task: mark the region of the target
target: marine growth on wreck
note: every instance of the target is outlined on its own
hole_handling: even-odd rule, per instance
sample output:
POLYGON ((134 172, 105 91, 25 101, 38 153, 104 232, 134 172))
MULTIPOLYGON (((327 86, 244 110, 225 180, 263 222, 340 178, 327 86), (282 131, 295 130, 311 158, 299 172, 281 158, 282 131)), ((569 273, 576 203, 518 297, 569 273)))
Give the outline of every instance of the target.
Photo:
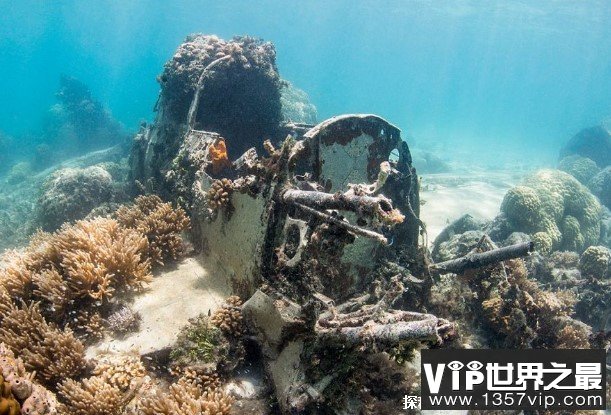
POLYGON ((585 129, 567 143, 556 166, 515 174, 505 183, 494 215, 486 219, 466 213, 438 229, 428 226, 426 209, 443 209, 443 172, 450 167, 433 153, 413 152, 403 131, 379 115, 363 113, 340 114, 318 122, 317 110, 305 93, 279 75, 275 44, 248 36, 223 39, 215 35, 189 34, 161 69, 154 121, 141 123, 139 131, 130 138, 84 83, 64 75, 43 133, 48 143, 5 173, 0 206, 10 206, 2 219, 0 275, 0 414, 148 415, 299 414, 412 414, 402 408, 403 396, 420 394, 420 350, 425 349, 609 349, 611 298, 610 130, 604 126, 585 129), (69 136, 73 144, 61 155, 52 147, 69 136), (420 175, 420 165, 433 174, 420 175))

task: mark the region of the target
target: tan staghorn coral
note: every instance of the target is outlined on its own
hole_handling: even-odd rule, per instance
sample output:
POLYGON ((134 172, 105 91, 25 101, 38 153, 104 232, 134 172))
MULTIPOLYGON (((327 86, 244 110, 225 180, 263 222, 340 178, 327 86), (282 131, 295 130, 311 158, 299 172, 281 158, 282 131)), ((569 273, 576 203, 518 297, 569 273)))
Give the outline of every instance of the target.
POLYGON ((96 314, 94 309, 104 305, 117 292, 129 292, 141 290, 151 279, 150 264, 147 258, 148 240, 136 230, 121 227, 117 221, 105 217, 96 219, 80 221, 72 225, 65 225, 54 234, 37 234, 24 252, 23 267, 30 273, 31 289, 17 289, 14 284, 1 284, 14 292, 21 291, 15 298, 24 296, 28 299, 40 301, 44 316, 63 326, 68 325, 91 338, 99 338, 101 333, 101 316, 96 314))
POLYGON ((0 286, 4 287, 12 298, 17 299, 28 299, 32 288, 32 273, 29 266, 29 259, 27 252, 11 250, 4 253, 0 265, 0 286))
POLYGON ((0 285, 0 323, 4 317, 12 308, 13 303, 8 291, 7 290, 4 286, 0 285))
POLYGON ((135 410, 134 414, 145 415, 229 415, 233 402, 233 398, 218 390, 210 391, 205 391, 198 385, 183 378, 171 385, 168 392, 163 393, 158 389, 152 391, 142 398, 135 410))
POLYGON ((126 404, 124 395, 118 388, 113 386, 100 377, 95 376, 80 382, 68 379, 58 385, 58 390, 62 400, 66 402, 63 409, 63 413, 74 415, 118 415, 122 413, 126 404))
POLYGON ((75 338, 70 330, 60 330, 54 326, 47 323, 41 314, 37 304, 24 305, 20 308, 13 306, 4 317, 0 326, 0 336, 9 348, 23 359, 26 369, 36 371, 37 379, 46 384, 51 385, 59 380, 80 375, 86 367, 83 344, 75 338))
POLYGON ((32 280, 35 287, 34 294, 36 297, 44 300, 46 304, 50 304, 50 315, 57 316, 61 316, 67 309, 71 300, 70 296, 68 294, 69 289, 66 282, 60 273, 54 268, 49 269, 45 269, 40 272, 33 275, 32 280))
POLYGON ((97 311, 94 311, 84 308, 70 314, 71 320, 72 320, 70 325, 75 331, 75 333, 80 340, 87 343, 98 341, 104 337, 104 320, 101 314, 97 311))
POLYGON ((238 296, 231 296, 226 299, 224 304, 211 316, 210 321, 211 323, 221 329, 224 335, 229 336, 238 337, 243 334, 244 328, 243 318, 241 308, 242 302, 238 296))
POLYGON ((183 251, 183 241, 180 233, 189 228, 191 222, 182 208, 173 208, 170 203, 165 203, 156 195, 138 196, 132 206, 122 206, 115 214, 117 221, 124 227, 134 229, 146 236, 149 243, 148 254, 152 261, 161 264, 168 258, 177 259, 183 251))
POLYGON ((146 374, 145 368, 140 359, 139 355, 136 354, 132 355, 108 355, 101 358, 97 363, 92 373, 110 385, 115 387, 122 391, 127 391, 134 380, 142 379, 146 374))
POLYGON ((112 294, 115 289, 130 290, 139 290, 151 281, 150 265, 144 258, 148 248, 148 242, 141 234, 136 231, 122 227, 117 221, 105 218, 96 219, 77 222, 73 225, 64 226, 53 238, 53 247, 60 262, 56 265, 60 268, 72 295, 76 297, 88 296, 96 300, 105 299, 112 294))

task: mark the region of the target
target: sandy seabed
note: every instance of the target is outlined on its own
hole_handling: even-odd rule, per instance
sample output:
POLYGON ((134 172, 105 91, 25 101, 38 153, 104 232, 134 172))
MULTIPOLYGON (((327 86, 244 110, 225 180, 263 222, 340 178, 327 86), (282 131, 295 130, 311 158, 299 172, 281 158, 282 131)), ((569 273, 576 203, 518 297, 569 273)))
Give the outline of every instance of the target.
POLYGON ((421 198, 420 217, 426 225, 429 244, 432 244, 434 240, 447 225, 465 214, 471 214, 475 219, 492 220, 499 212, 501 203, 506 192, 512 187, 516 185, 528 172, 505 169, 493 171, 489 170, 475 169, 469 171, 429 174, 421 175, 420 200, 421 198))

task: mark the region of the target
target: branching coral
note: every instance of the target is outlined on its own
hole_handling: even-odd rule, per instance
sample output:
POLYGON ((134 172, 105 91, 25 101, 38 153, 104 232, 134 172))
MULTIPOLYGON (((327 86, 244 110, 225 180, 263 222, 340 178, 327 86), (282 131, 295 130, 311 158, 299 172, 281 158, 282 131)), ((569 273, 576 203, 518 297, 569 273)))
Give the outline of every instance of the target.
POLYGON ((108 301, 116 291, 124 291, 141 290, 151 279, 149 262, 144 260, 148 245, 147 239, 137 231, 121 227, 117 221, 105 218, 97 218, 89 221, 80 221, 73 225, 66 225, 58 232, 52 236, 46 252, 47 264, 55 268, 62 277, 61 281, 53 271, 47 271, 47 277, 51 273, 52 279, 45 279, 44 270, 41 277, 35 278, 40 285, 37 291, 48 301, 54 310, 66 308, 67 302, 73 303, 79 301, 108 301))
POLYGON ((22 299, 29 298, 32 287, 32 273, 29 267, 30 263, 30 259, 27 253, 14 250, 9 250, 3 254, 0 270, 0 286, 6 289, 7 293, 14 299, 22 299))
POLYGON ((123 206, 117 210, 115 216, 121 226, 134 229, 146 236, 148 243, 148 255, 152 261, 161 264, 168 258, 177 259, 183 251, 183 243, 180 233, 190 227, 190 222, 183 208, 173 208, 170 203, 165 203, 156 195, 139 196, 132 206, 123 206))
POLYGON ((233 399, 220 390, 205 391, 198 385, 185 379, 181 379, 169 387, 169 391, 165 393, 155 390, 142 398, 136 410, 139 415, 229 415, 233 403, 233 399))
POLYGON ((89 221, 81 221, 72 226, 64 228, 57 236, 55 241, 59 256, 62 257, 61 264, 64 274, 68 276, 68 284, 73 292, 85 293, 83 286, 87 287, 87 295, 95 299, 102 299, 106 295, 117 289, 138 290, 151 280, 149 263, 143 259, 149 245, 146 239, 138 232, 121 227, 118 222, 110 219, 99 218, 89 221), (77 275, 86 275, 85 281, 77 275))
POLYGON ((61 316, 66 312, 72 299, 69 293, 69 287, 65 282, 63 276, 54 268, 44 269, 38 273, 33 274, 32 281, 35 288, 32 294, 41 299, 47 304, 52 305, 49 309, 51 316, 61 316))
POLYGON ((512 230, 529 233, 533 238, 538 249, 546 253, 559 249, 566 250, 582 251, 589 246, 597 243, 600 239, 601 219, 601 206, 594 196, 574 178, 566 173, 554 170, 542 170, 525 179, 522 185, 510 189, 505 196, 501 208, 512 230))
POLYGON ((134 396, 139 386, 139 382, 144 376, 146 372, 138 355, 107 355, 100 359, 93 370, 93 376, 79 382, 72 379, 65 380, 58 385, 59 393, 64 403, 62 412, 78 415, 114 415, 124 414, 125 408, 134 396))
POLYGON ((167 257, 176 257, 183 247, 180 232, 186 228, 189 222, 183 210, 173 208, 155 196, 139 198, 134 206, 120 209, 118 220, 100 217, 65 225, 54 234, 38 233, 33 237, 28 247, 22 251, 10 251, 3 256, 0 271, 0 280, 2 307, 10 306, 11 300, 17 305, 21 300, 40 302, 42 314, 62 327, 69 326, 86 340, 95 340, 101 337, 103 326, 103 317, 108 311, 109 300, 119 293, 129 293, 142 290, 152 278, 150 258, 158 262, 167 257))
POLYGON ((80 382, 70 379, 68 379, 58 385, 60 395, 66 403, 63 412, 76 415, 118 415, 122 413, 125 406, 124 396, 118 388, 113 386, 100 377, 95 376, 80 382))
POLYGON ((146 372, 145 368, 140 359, 140 356, 136 354, 129 354, 127 355, 107 355, 98 360, 94 369, 93 374, 112 386, 117 388, 122 391, 127 391, 134 380, 138 380, 145 376, 146 372))
POLYGON ((148 246, 147 239, 135 230, 122 228, 114 219, 98 218, 91 220, 78 222, 73 225, 64 225, 61 230, 53 234, 42 234, 33 239, 29 247, 23 253, 7 255, 9 264, 0 272, 0 284, 6 288, 13 298, 36 299, 42 301, 50 315, 58 316, 75 307, 75 301, 106 301, 117 291, 141 290, 151 279, 149 263, 144 259, 148 246))
POLYGON ((0 336, 8 347, 22 358, 27 369, 35 371, 38 379, 45 384, 52 384, 62 379, 75 377, 81 374, 86 366, 83 344, 76 339, 70 330, 60 330, 54 326, 47 323, 41 314, 36 304, 25 305, 21 308, 14 306, 4 317, 0 326, 0 336))
POLYGON ((6 288, 1 285, 0 286, 0 323, 6 314, 7 314, 12 310, 13 304, 12 300, 6 288))
POLYGON ((67 325, 73 329, 78 339, 88 344, 101 340, 104 336, 104 320, 100 312, 94 309, 84 308, 74 311, 69 314, 71 322, 67 325))

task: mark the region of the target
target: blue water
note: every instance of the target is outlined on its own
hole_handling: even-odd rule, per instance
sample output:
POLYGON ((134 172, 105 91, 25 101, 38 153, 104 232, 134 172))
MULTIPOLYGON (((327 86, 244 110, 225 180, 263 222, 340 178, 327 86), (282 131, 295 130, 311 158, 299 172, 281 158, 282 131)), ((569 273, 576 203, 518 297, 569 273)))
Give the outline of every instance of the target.
POLYGON ((60 74, 75 76, 90 87, 94 95, 132 132, 142 119, 151 120, 158 91, 156 77, 186 35, 193 32, 214 33, 225 39, 237 34, 250 34, 276 43, 280 75, 308 92, 322 119, 339 113, 358 112, 377 113, 399 126, 414 145, 448 150, 460 157, 500 163, 504 158, 553 162, 559 148, 572 134, 611 115, 611 1, 564 1, 262 1, 24 1, 1 0, 0 21, 0 131, 24 140, 39 127, 44 113, 54 102, 60 74))

